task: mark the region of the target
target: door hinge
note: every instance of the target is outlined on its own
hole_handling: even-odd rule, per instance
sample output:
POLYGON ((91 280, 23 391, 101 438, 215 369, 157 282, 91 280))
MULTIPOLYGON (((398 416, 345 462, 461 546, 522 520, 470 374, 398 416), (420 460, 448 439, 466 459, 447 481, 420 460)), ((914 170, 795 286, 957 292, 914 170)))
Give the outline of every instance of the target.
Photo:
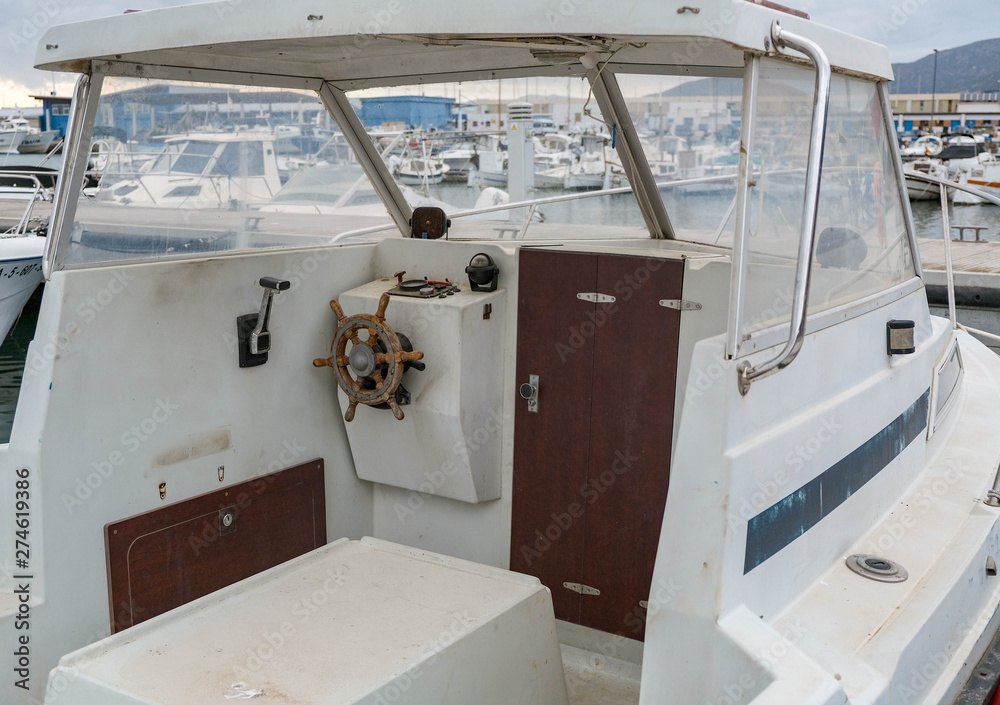
POLYGON ((616 301, 616 297, 611 295, 604 294, 593 292, 595 293, 577 293, 577 299, 595 303, 612 303, 616 301))
POLYGON ((563 587, 583 595, 594 596, 599 596, 600 592, 598 589, 578 583, 570 582, 564 582, 563 587))
POLYGON ((665 299, 659 301, 659 305, 668 308, 683 311, 702 310, 702 304, 696 302, 678 299, 665 299))

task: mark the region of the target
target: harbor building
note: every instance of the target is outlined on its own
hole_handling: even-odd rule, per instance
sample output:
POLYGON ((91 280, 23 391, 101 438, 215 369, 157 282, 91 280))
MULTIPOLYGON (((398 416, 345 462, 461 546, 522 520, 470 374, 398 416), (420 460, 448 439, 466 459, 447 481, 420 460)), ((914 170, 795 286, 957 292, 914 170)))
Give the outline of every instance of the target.
POLYGON ((1000 131, 1000 93, 988 93, 892 94, 890 99, 897 132, 904 133, 915 131, 941 133, 969 129, 988 132, 995 142, 1000 131))

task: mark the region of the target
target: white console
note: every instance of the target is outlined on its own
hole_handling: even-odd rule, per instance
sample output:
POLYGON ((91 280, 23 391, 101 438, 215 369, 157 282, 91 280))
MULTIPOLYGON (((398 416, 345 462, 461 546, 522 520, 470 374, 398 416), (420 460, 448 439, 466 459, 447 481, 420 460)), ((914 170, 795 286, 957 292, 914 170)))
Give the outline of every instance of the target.
MULTIPOLYGON (((499 499, 506 290, 473 293, 464 283, 456 293, 440 298, 419 298, 392 296, 385 317, 392 329, 409 337, 414 349, 424 353, 425 371, 408 370, 402 381, 412 400, 402 408, 406 417, 398 422, 390 411, 361 405, 346 427, 357 474, 361 479, 471 503, 499 499)), ((381 295, 394 287, 397 280, 385 277, 343 293, 338 299, 346 315, 376 313, 381 295)), ((339 390, 341 409, 347 409, 348 398, 339 390)))

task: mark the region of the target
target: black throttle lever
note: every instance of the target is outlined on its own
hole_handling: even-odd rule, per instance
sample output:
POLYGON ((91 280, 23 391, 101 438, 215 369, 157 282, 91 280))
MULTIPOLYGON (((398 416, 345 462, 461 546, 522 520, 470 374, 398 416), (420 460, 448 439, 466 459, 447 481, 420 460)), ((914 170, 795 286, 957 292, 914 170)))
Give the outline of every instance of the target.
POLYGON ((277 293, 288 290, 291 284, 289 280, 282 280, 275 277, 261 277, 258 284, 264 288, 264 292, 260 308, 258 313, 239 316, 237 320, 239 347, 239 361, 240 367, 247 367, 259 365, 265 363, 270 349, 270 334, 268 327, 273 297, 277 293))

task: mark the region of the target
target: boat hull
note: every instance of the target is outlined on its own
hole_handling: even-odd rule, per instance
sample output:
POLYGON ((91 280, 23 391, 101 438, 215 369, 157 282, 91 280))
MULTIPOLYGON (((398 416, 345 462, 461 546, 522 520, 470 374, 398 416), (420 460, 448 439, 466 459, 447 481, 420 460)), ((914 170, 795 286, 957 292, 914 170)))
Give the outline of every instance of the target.
POLYGON ((0 341, 4 340, 19 316, 23 307, 42 279, 41 261, 45 242, 44 238, 32 236, 14 238, 0 239, 0 341))
POLYGON ((0 132, 0 152, 17 152, 21 143, 26 136, 26 133, 17 131, 11 131, 7 132, 0 132))
POLYGON ((401 172, 397 176, 397 180, 400 184, 412 186, 421 186, 426 183, 431 184, 440 184, 444 179, 444 172, 427 174, 407 173, 401 172))
POLYGON ((28 134, 24 136, 17 148, 17 151, 23 154, 32 153, 43 153, 47 152, 58 135, 58 131, 50 130, 34 134, 28 134))

